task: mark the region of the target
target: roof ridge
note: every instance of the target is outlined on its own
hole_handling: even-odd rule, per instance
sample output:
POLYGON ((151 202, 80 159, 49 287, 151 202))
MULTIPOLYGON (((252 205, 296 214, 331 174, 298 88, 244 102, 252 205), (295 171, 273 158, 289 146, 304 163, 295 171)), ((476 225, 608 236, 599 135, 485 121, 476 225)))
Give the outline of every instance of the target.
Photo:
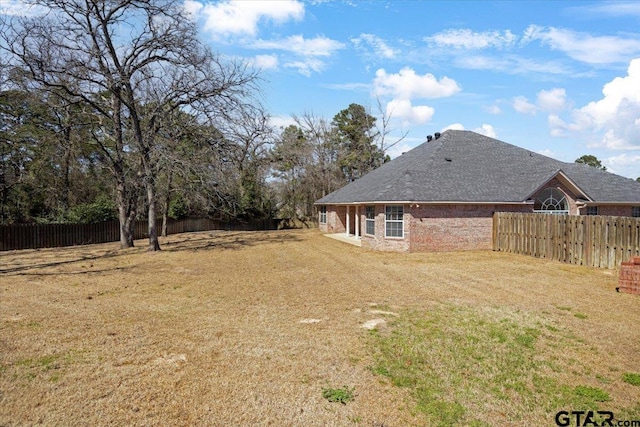
POLYGON ((524 202, 536 188, 542 187, 561 172, 564 179, 572 184, 572 188, 596 202, 640 202, 640 184, 617 175, 572 163, 564 162, 507 142, 471 131, 450 129, 441 133, 439 138, 424 142, 359 179, 319 200, 320 204, 388 201, 440 201, 444 200, 463 202, 524 202))

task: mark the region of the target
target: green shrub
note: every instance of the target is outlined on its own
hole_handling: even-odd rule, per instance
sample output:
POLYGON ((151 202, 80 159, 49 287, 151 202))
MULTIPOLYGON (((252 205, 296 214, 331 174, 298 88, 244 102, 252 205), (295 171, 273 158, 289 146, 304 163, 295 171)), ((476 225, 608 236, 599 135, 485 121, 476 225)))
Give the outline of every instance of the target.
POLYGON ((114 202, 109 198, 105 196, 99 196, 93 203, 84 203, 71 208, 67 216, 69 221, 73 223, 80 223, 87 224, 113 220, 117 219, 117 210, 114 202))
POLYGON ((188 207, 186 203, 182 197, 178 196, 178 197, 174 199, 169 203, 169 207, 168 214, 169 218, 177 220, 185 217, 188 213, 188 207))

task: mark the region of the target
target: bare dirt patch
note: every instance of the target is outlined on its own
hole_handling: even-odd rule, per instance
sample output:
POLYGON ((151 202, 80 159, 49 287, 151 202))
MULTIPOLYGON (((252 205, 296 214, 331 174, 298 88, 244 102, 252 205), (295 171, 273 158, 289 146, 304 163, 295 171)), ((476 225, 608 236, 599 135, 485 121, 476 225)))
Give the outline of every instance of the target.
MULTIPOLYGON (((637 372, 640 362, 639 297, 615 292, 617 276, 608 271, 572 266, 521 256, 488 252, 433 254, 404 254, 372 252, 323 237, 317 231, 280 231, 276 232, 211 232, 176 235, 162 240, 163 252, 147 254, 142 241, 132 250, 117 250, 117 244, 0 253, 0 425, 292 425, 319 426, 370 425, 399 426, 424 424, 406 390, 395 387, 374 372, 364 323, 379 317, 391 322, 406 309, 421 310, 453 304, 483 310, 518 313, 544 318, 560 329, 568 331, 585 350, 566 356, 587 367, 621 408, 638 404, 638 388, 619 379, 624 372, 637 372), (354 389, 354 399, 345 405, 328 402, 322 395, 322 389, 347 386, 354 389)), ((567 381, 576 380, 571 371, 550 373, 567 381)), ((475 416, 494 426, 491 411, 475 416)), ((530 419, 550 425, 552 413, 547 420, 530 419)))

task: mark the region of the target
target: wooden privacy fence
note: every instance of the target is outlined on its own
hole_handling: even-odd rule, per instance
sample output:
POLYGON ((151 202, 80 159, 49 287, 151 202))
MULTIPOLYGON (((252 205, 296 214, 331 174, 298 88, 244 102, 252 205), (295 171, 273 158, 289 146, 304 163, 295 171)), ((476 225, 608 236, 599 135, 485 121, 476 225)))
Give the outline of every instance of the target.
POLYGON ((604 216, 586 216, 509 213, 495 213, 493 219, 493 250, 529 255, 574 264, 605 268, 616 268, 620 263, 640 254, 640 218, 604 216))
MULTIPOLYGON (((94 224, 17 224, 0 226, 0 251, 81 245, 119 241, 119 221, 108 221, 94 224)), ((242 221, 224 221, 205 218, 190 218, 178 220, 169 220, 167 224, 167 234, 213 230, 243 231, 256 230, 273 230, 278 228, 281 220, 273 219, 242 221)), ((148 220, 138 220, 135 224, 134 239, 140 239, 148 237, 148 220)), ((162 223, 158 221, 157 228, 160 234, 162 223)))

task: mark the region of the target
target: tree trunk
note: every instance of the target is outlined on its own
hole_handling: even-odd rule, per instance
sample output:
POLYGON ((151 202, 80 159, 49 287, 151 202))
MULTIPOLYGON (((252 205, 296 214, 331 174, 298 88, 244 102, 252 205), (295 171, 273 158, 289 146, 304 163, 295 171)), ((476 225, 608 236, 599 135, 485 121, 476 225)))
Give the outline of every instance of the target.
POLYGON ((62 200, 65 217, 68 212, 70 204, 70 149, 65 153, 64 162, 64 178, 62 196, 62 200))
MULTIPOLYGON (((143 148, 142 159, 144 174, 144 183, 147 195, 148 213, 148 226, 149 240, 148 251, 158 251, 161 249, 159 244, 157 226, 156 196, 155 181, 155 176, 152 169, 149 150, 140 143, 143 148)), ((139 141, 142 141, 141 134, 139 126, 136 126, 136 133, 140 132, 138 136, 140 137, 139 141)))
POLYGON ((170 200, 171 189, 172 177, 172 173, 170 170, 168 177, 168 181, 165 200, 164 203, 162 217, 162 230, 161 235, 166 238, 167 235, 167 229, 168 215, 170 200))
POLYGON ((130 209, 130 202, 127 196, 126 187, 124 182, 119 181, 116 186, 116 201, 118 209, 118 213, 120 228, 120 245, 121 249, 133 247, 134 245, 134 235, 132 226, 135 216, 135 209, 130 209))
POLYGON ((146 187, 147 192, 148 210, 149 243, 148 250, 151 251, 158 251, 161 249, 159 243, 157 230, 156 215, 156 204, 155 189, 152 183, 147 180, 146 187))
POLYGON ((126 234, 127 243, 129 247, 133 247, 134 245, 135 234, 136 216, 137 211, 134 207, 130 207, 129 213, 126 219, 125 227, 127 231, 126 234))
POLYGON ((166 207, 163 209, 162 216, 162 221, 161 236, 166 237, 167 235, 167 230, 168 214, 168 210, 166 207))

